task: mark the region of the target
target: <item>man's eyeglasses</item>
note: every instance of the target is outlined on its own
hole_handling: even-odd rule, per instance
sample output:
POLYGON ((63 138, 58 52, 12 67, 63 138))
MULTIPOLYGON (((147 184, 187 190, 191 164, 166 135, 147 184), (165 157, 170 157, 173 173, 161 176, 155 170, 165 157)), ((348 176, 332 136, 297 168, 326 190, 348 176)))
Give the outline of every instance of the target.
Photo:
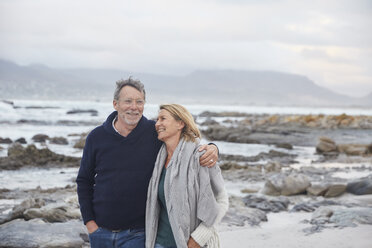
POLYGON ((141 107, 144 106, 145 102, 144 100, 140 99, 135 100, 133 99, 122 99, 124 100, 120 100, 125 104, 123 105, 130 106, 133 104, 133 101, 136 105, 137 106, 141 107))

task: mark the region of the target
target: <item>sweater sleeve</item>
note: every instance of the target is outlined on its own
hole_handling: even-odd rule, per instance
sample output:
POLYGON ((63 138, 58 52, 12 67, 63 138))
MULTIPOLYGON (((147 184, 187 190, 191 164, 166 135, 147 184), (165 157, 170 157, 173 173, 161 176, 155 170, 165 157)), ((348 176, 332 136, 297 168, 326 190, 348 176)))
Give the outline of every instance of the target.
POLYGON ((77 190, 80 207, 80 209, 84 223, 85 225, 89 221, 95 219, 93 208, 93 192, 95 172, 95 164, 94 153, 92 149, 92 144, 91 135, 88 135, 84 149, 79 171, 76 181, 77 183, 77 190))
MULTIPOLYGON (((228 205, 229 205, 227 192, 226 192, 222 175, 219 166, 215 166, 209 169, 207 168, 201 169, 200 177, 203 173, 202 170, 207 170, 209 177, 208 176, 209 183, 205 184, 201 182, 200 183, 201 186, 204 185, 212 190, 214 198, 213 200, 217 203, 218 210, 213 222, 212 225, 208 225, 209 223, 202 221, 198 227, 192 232, 191 236, 201 247, 205 246, 210 239, 216 234, 217 227, 223 217, 226 213, 228 209, 228 205)), ((204 192, 209 190, 202 187, 200 187, 200 191, 204 192)), ((207 180, 204 177, 199 180, 207 180)), ((208 211, 210 209, 205 209, 208 211)))

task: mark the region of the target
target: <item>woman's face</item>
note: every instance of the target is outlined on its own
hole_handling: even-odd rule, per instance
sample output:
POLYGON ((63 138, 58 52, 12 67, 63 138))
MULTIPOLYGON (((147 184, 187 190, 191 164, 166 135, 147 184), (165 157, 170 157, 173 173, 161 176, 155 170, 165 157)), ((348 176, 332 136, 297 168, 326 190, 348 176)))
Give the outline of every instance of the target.
POLYGON ((156 124, 155 123, 156 130, 158 134, 158 139, 164 142, 168 141, 167 140, 176 138, 179 139, 183 126, 184 128, 184 124, 182 121, 178 121, 174 119, 172 115, 166 110, 163 109, 159 111, 159 112, 156 124))

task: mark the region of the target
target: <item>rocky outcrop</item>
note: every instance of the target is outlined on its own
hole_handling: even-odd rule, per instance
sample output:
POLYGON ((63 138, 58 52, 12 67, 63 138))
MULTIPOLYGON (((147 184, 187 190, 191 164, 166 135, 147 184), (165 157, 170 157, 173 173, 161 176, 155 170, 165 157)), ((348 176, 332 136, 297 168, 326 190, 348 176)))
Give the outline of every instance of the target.
POLYGON ((247 207, 256 208, 261 210, 265 212, 275 212, 286 211, 290 202, 287 198, 283 197, 270 198, 262 197, 254 195, 249 195, 245 197, 244 196, 243 201, 247 207))
POLYGON ((13 141, 9 138, 4 138, 0 137, 0 144, 11 144, 13 141))
POLYGON ((39 218, 47 222, 53 223, 56 222, 65 222, 72 219, 79 219, 81 215, 79 209, 75 207, 59 203, 61 204, 51 204, 44 206, 40 208, 30 208, 24 211, 23 216, 25 220, 35 219, 39 218))
POLYGON ((306 190, 311 184, 309 179, 307 176, 300 174, 292 174, 288 175, 284 174, 274 174, 267 179, 265 183, 264 187, 261 192, 264 194, 269 195, 275 196, 284 195, 286 196, 300 194, 306 192, 306 190))
POLYGON ((17 142, 21 144, 27 144, 27 142, 25 138, 21 137, 22 138, 18 138, 18 139, 14 141, 17 142))
POLYGON ((316 147, 316 152, 318 153, 322 153, 322 154, 326 153, 330 153, 332 152, 336 153, 337 152, 337 148, 336 144, 332 139, 325 137, 321 137, 320 136, 318 145, 316 147))
POLYGON ((53 137, 49 139, 49 143, 54 144, 62 145, 66 145, 68 144, 68 140, 66 138, 62 137, 53 137))
POLYGON ((82 149, 84 148, 86 139, 89 133, 83 133, 79 136, 81 137, 78 139, 73 147, 78 149, 82 149))
POLYGON ((47 139, 48 141, 49 137, 50 136, 43 134, 37 134, 33 136, 32 139, 35 142, 41 143, 45 143, 47 139))
POLYGON ((311 127, 309 128, 328 129, 343 128, 368 129, 372 129, 372 116, 353 116, 344 114, 336 115, 325 115, 321 114, 317 115, 308 114, 310 115, 288 114, 277 115, 275 114, 271 115, 267 114, 252 114, 233 112, 221 112, 217 113, 205 111, 198 116, 211 118, 216 117, 246 117, 240 123, 248 124, 253 127, 272 126, 281 126, 300 127, 304 128, 311 127))
POLYGON ((348 183, 347 186, 346 191, 353 194, 357 195, 361 195, 372 194, 372 179, 368 178, 366 179, 361 179, 354 181, 348 183))
POLYGON ((0 226, 0 247, 27 248, 33 248, 37 247, 44 248, 82 247, 88 240, 88 236, 84 226, 80 220, 74 220, 63 223, 47 223, 39 219, 35 219, 28 221, 17 219, 0 226))
POLYGON ((53 152, 47 148, 39 149, 34 145, 29 145, 25 147, 18 143, 13 143, 8 149, 8 157, 0 157, 0 169, 14 170, 25 166, 43 166, 41 167, 49 166, 53 166, 72 167, 79 166, 80 158, 73 157, 57 154, 53 152))
POLYGON ((265 212, 259 209, 247 207, 243 200, 239 197, 231 196, 229 199, 229 208, 225 216, 223 217, 222 222, 229 224, 227 225, 238 226, 243 226, 247 223, 252 226, 256 226, 258 225, 263 221, 267 221, 267 217, 265 212))
POLYGON ((326 228, 336 228, 353 227, 359 224, 365 224, 372 225, 372 209, 370 208, 360 207, 348 208, 341 206, 327 206, 325 207, 320 207, 313 212, 310 222, 313 226, 309 228, 305 228, 304 231, 309 234, 321 231, 326 228))
POLYGON ((346 190, 346 186, 348 185, 340 183, 335 183, 337 184, 333 184, 329 185, 325 193, 324 192, 324 197, 336 197, 342 195, 346 190))
POLYGON ((23 201, 18 205, 15 206, 9 214, 1 219, 0 220, 0 224, 11 221, 11 220, 19 218, 24 218, 24 212, 31 208, 39 208, 45 205, 45 201, 39 198, 28 198, 23 201))
POLYGON ((1 138, 0 136, 0 144, 11 144, 13 141, 9 138, 1 138))
POLYGON ((319 137, 319 142, 316 147, 316 152, 325 155, 337 155, 341 153, 350 156, 367 156, 372 155, 371 149, 372 145, 372 144, 341 144, 337 145, 333 140, 327 137, 319 137))

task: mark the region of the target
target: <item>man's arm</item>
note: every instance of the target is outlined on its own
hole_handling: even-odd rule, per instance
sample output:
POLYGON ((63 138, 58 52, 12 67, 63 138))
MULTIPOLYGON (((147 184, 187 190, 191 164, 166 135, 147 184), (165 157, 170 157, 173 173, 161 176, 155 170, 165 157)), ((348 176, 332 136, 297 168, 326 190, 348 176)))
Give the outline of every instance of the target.
POLYGON ((218 148, 215 144, 211 143, 209 144, 200 146, 199 151, 200 152, 204 150, 206 150, 206 152, 200 157, 199 161, 201 166, 213 167, 217 163, 218 159, 219 152, 218 148))
POLYGON ((93 210, 93 191, 95 171, 95 162, 93 152, 91 148, 91 141, 89 135, 86 140, 86 144, 85 145, 78 175, 76 180, 77 184, 77 191, 80 207, 81 214, 84 222, 87 228, 89 233, 95 231, 98 227, 95 222, 95 218, 93 210))

